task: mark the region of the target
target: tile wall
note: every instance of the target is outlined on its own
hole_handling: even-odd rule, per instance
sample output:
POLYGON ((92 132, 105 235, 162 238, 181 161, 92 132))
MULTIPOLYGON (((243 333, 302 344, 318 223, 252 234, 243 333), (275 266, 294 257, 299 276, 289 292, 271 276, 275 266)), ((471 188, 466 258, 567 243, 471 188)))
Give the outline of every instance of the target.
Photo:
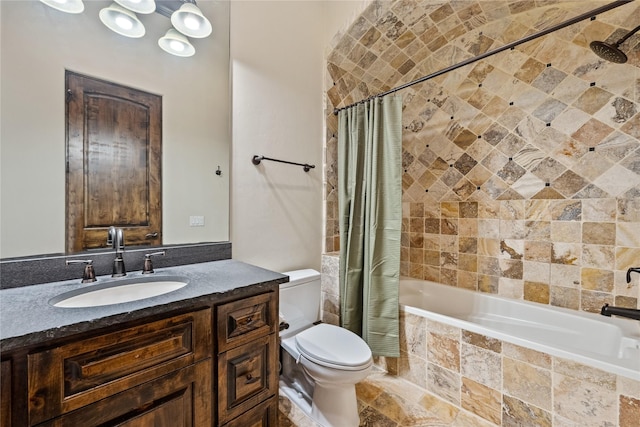
MULTIPOLYGON (((640 4, 632 2, 619 8, 400 92, 404 99, 403 122, 403 216, 401 274, 499 295, 578 310, 597 311, 605 303, 640 309, 640 274, 627 284, 625 270, 640 263, 640 32, 621 45, 629 58, 627 64, 614 64, 598 58, 587 46, 592 39, 613 42, 640 23, 640 4)), ((474 1, 395 0, 371 2, 344 33, 335 38, 333 49, 327 54, 327 130, 325 187, 327 252, 339 250, 337 207, 337 120, 333 110, 498 47, 608 3, 601 1, 520 0, 474 1)))

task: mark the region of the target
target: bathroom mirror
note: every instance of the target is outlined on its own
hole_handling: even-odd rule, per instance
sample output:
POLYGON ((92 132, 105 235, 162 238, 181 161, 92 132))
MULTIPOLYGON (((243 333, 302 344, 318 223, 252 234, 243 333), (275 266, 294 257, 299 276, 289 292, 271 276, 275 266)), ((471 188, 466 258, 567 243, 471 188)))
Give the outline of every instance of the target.
POLYGON ((163 244, 227 241, 229 237, 229 183, 230 117, 229 86, 229 1, 199 0, 197 5, 212 23, 213 31, 209 37, 190 40, 196 54, 186 58, 170 55, 158 47, 158 41, 171 27, 170 19, 158 13, 137 16, 147 30, 143 38, 127 38, 108 29, 99 19, 100 10, 110 5, 112 1, 84 0, 85 10, 79 14, 68 14, 54 9, 37 0, 2 0, 0 4, 1 81, 0 86, 0 258, 62 253, 65 247, 65 70, 71 71, 159 95, 162 99, 162 221, 163 244))

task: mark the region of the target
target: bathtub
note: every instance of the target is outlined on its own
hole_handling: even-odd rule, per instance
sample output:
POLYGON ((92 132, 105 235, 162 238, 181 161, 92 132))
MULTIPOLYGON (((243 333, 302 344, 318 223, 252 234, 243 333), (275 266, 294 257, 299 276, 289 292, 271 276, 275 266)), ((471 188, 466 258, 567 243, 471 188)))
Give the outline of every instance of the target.
POLYGON ((421 280, 403 277, 400 281, 399 298, 402 311, 435 321, 583 364, 635 380, 640 381, 640 321, 604 316, 505 298, 489 294, 480 293, 421 280))

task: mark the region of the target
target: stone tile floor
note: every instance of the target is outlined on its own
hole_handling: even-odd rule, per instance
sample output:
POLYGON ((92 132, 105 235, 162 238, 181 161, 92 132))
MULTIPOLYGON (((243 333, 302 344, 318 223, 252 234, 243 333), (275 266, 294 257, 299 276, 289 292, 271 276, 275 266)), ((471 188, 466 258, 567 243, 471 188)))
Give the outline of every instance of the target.
MULTIPOLYGON (((480 418, 462 411, 406 381, 400 378, 381 371, 374 371, 366 380, 356 385, 360 417, 360 427, 486 427, 494 425, 480 418)), ((279 405, 279 427, 320 427, 310 419, 297 407, 281 394, 279 405)))

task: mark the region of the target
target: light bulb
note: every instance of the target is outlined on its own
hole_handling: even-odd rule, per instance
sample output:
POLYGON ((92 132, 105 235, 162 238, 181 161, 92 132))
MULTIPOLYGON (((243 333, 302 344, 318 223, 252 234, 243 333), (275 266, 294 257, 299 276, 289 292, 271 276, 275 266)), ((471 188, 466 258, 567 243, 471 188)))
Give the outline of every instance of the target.
POLYGON ((175 40, 172 40, 169 44, 171 49, 172 49, 177 52, 183 52, 185 49, 185 45, 179 41, 175 40))
POLYGON ((129 30, 133 28, 133 23, 128 17, 122 16, 117 16, 115 19, 116 24, 121 28, 125 30, 129 30))
POLYGON ((184 23, 186 27, 192 30, 198 30, 200 27, 200 21, 196 18, 192 16, 188 16, 184 19, 184 23))
POLYGON ((167 31, 165 35, 158 40, 158 45, 166 52, 181 57, 189 57, 195 54, 195 48, 190 44, 188 39, 182 34, 173 28, 172 28, 167 31))
POLYGON ((82 0, 39 0, 48 6, 60 11, 67 13, 77 14, 84 12, 84 5, 82 0))
POLYGON ((202 13, 200 9, 193 3, 184 3, 180 8, 171 14, 171 22, 176 30, 189 37, 202 38, 209 36, 212 31, 211 23, 209 21, 202 13))

